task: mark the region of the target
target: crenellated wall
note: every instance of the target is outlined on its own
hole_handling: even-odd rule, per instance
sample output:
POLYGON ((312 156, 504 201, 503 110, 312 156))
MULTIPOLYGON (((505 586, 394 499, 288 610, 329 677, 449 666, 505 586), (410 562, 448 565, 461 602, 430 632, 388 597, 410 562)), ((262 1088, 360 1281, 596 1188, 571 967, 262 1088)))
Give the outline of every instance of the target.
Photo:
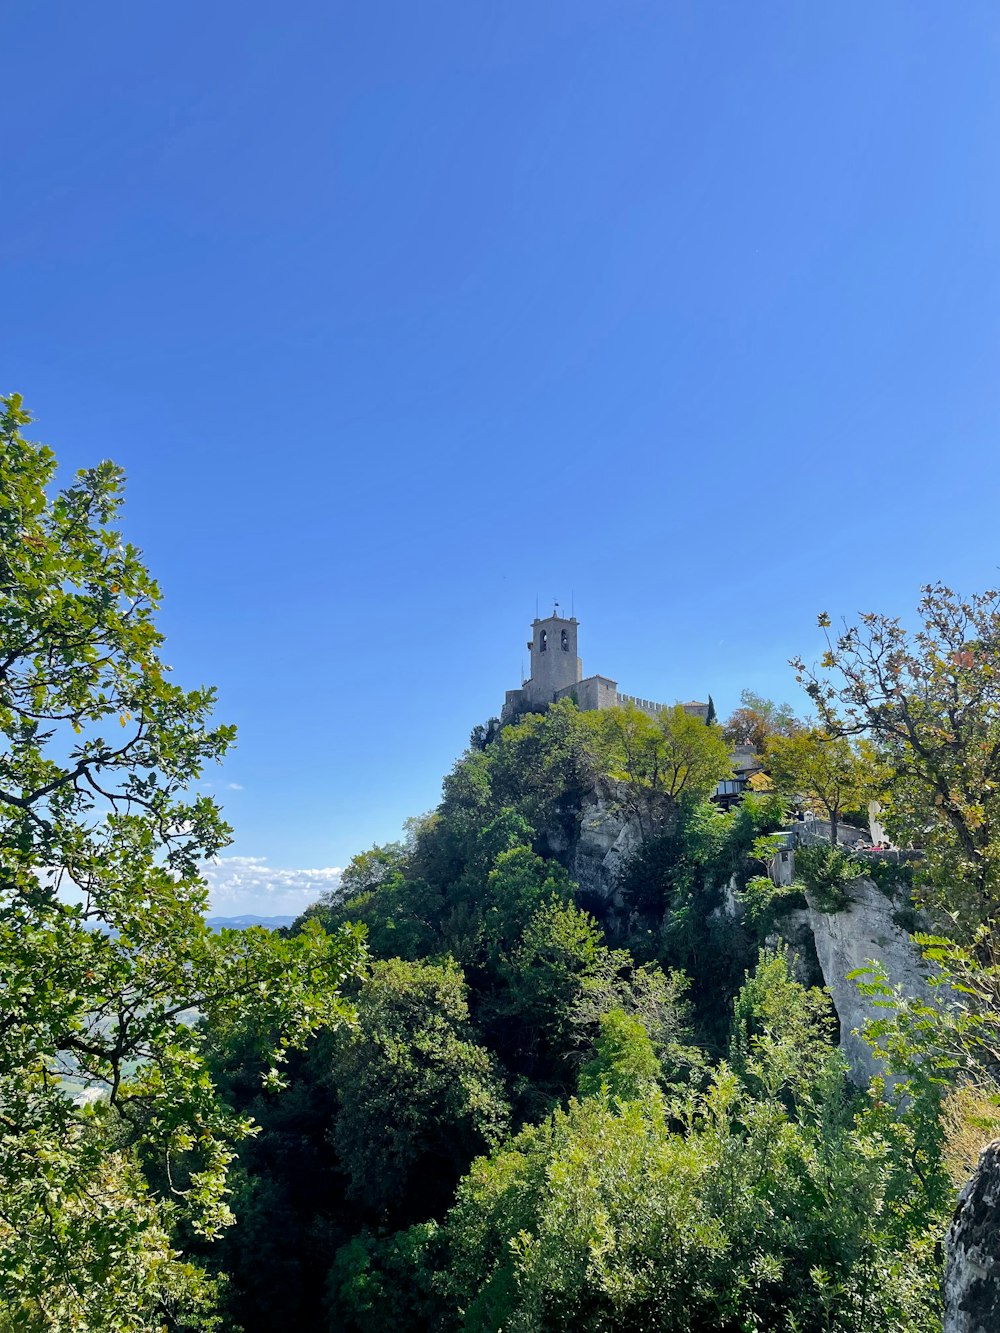
POLYGON ((656 702, 619 692, 617 698, 617 705, 634 707, 653 716, 665 712, 669 712, 675 706, 656 702))

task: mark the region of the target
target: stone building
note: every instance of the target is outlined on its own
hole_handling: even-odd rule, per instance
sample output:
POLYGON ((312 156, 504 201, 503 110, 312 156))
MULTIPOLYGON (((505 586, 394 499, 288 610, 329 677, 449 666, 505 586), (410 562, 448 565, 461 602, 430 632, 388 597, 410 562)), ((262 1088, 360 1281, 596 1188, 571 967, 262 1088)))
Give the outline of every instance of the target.
MULTIPOLYGON (((587 711, 628 705, 654 716, 676 706, 620 693, 615 680, 599 675, 583 677, 582 663, 578 653, 578 620, 574 617, 561 617, 555 609, 550 617, 532 621, 532 637, 527 644, 530 655, 530 674, 519 689, 507 691, 500 720, 504 722, 524 711, 539 711, 561 698, 572 697, 579 709, 587 711)), ((709 707, 708 702, 690 701, 682 705, 686 713, 707 719, 709 707)))

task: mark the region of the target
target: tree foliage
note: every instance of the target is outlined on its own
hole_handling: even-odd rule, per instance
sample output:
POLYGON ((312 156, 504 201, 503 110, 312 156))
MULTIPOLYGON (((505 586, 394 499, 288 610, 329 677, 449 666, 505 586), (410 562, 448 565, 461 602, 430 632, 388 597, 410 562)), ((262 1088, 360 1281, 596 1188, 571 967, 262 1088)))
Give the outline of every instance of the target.
POLYGON ((940 583, 924 586, 916 630, 908 630, 899 618, 870 612, 833 634, 827 614, 819 617, 828 644, 819 664, 813 668, 800 658, 792 662, 832 735, 865 735, 872 743, 889 779, 882 818, 899 846, 915 845, 925 851, 924 898, 931 907, 953 913, 956 929, 967 932, 980 922, 993 922, 1000 911, 1000 593, 990 589, 965 599, 940 583))
POLYGON ((632 1101, 651 1096, 657 1088, 663 1072, 646 1029, 638 1018, 619 1009, 612 1009, 601 1016, 599 1037, 594 1055, 580 1070, 578 1089, 580 1096, 606 1095, 623 1102, 632 1101))
POLYGON ((798 730, 793 736, 769 736, 765 746, 765 763, 777 790, 788 799, 801 802, 809 809, 829 821, 831 843, 837 845, 839 825, 845 812, 857 810, 866 805, 871 785, 872 767, 845 736, 829 733, 819 728, 798 730))
POLYGON ((221 758, 233 740, 233 728, 211 726, 212 689, 185 690, 170 680, 153 617, 160 596, 135 547, 123 541, 114 525, 122 497, 123 473, 110 462, 82 472, 63 490, 50 495, 56 458, 20 434, 29 419, 18 396, 0 399, 0 979, 5 1004, 0 1030, 0 1300, 18 1328, 159 1329, 166 1318, 182 1321, 184 1303, 204 1307, 208 1291, 195 1271, 178 1260, 169 1240, 178 1221, 209 1236, 230 1222, 225 1180, 234 1142, 251 1128, 222 1103, 203 1063, 203 1033, 189 1021, 192 1009, 222 1029, 237 1015, 257 1029, 269 1066, 278 1066, 289 1047, 349 1016, 339 990, 360 959, 357 939, 350 930, 328 936, 316 927, 284 942, 262 931, 211 935, 202 919, 207 894, 197 866, 225 846, 230 832, 212 800, 187 794, 205 764, 221 758), (70 1101, 62 1085, 67 1073, 105 1099, 91 1110, 70 1101), (172 1184, 160 1191, 145 1184, 137 1168, 142 1158, 160 1159, 172 1184))
MULTIPOLYGON (((719 1066, 707 1087, 670 1106, 640 1078, 641 1098, 627 1101, 598 1091, 522 1132, 496 1155, 473 1163, 441 1232, 447 1260, 438 1284, 463 1317, 450 1326, 491 1333, 504 1329, 593 1330, 628 1327, 684 1332, 710 1327, 727 1333, 754 1327, 870 1333, 935 1329, 937 1274, 930 1243, 916 1240, 935 1207, 914 1208, 911 1185, 912 1133, 905 1121, 850 1093, 843 1065, 828 1044, 827 1000, 802 992, 780 958, 765 958, 737 1005, 744 1037, 738 1069, 719 1066)), ((648 1051, 638 1056, 639 1033, 615 1020, 625 1067, 648 1067, 648 1051)))
POLYGON ((725 723, 723 729, 724 738, 732 746, 749 747, 762 756, 767 742, 772 736, 792 736, 800 729, 803 724, 796 718, 790 704, 778 704, 745 688, 740 694, 740 707, 734 710, 725 723))
POLYGON ((351 1193, 370 1211, 373 1221, 398 1220, 412 1197, 420 1198, 422 1208, 433 1209, 434 1201, 448 1198, 465 1164, 475 1153, 498 1142, 506 1126, 508 1110, 494 1060, 473 1038, 463 977, 455 966, 393 961, 376 962, 357 995, 357 1029, 342 1034, 334 1043, 328 1076, 339 1100, 330 1133, 351 1193))
POLYGON ((629 815, 635 820, 644 840, 656 836, 682 800, 694 802, 711 794, 721 779, 731 773, 731 753, 720 728, 688 714, 679 705, 652 718, 635 707, 624 707, 584 714, 585 725, 592 731, 604 770, 620 781, 621 799, 629 815))

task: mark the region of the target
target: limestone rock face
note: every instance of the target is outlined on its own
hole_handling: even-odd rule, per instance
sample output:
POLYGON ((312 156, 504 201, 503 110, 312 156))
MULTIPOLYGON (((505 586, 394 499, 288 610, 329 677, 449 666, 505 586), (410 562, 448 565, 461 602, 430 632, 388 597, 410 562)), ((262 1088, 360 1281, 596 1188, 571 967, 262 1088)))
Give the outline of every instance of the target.
MULTIPOLYGON (((796 976, 806 984, 823 984, 829 989, 841 1028, 841 1045, 856 1081, 862 1085, 876 1073, 885 1073, 862 1038, 854 1034, 867 1020, 882 1014, 846 975, 873 960, 883 963, 892 981, 913 997, 926 993, 927 980, 919 952, 908 933, 894 919, 894 904, 871 880, 862 878, 849 884, 847 907, 834 913, 822 912, 807 893, 808 910, 789 913, 777 926, 778 935, 790 945, 796 957, 796 976)), ((599 897, 616 910, 624 907, 618 895, 621 870, 642 847, 642 831, 626 811, 621 783, 601 778, 583 798, 572 831, 549 831, 548 840, 551 851, 559 856, 584 894, 599 897)), ((743 910, 730 886, 722 886, 722 911, 737 918, 743 910)), ((649 812, 649 822, 662 828, 670 815, 666 810, 649 812)))
MULTIPOLYGON (((616 906, 622 905, 616 898, 620 873, 624 866, 642 847, 642 833, 636 821, 627 814, 622 797, 622 784, 601 778, 582 800, 574 834, 569 838, 551 829, 546 838, 552 851, 561 858, 583 893, 596 895, 616 906)), ((668 815, 665 810, 651 813, 651 821, 661 825, 668 815)))
POLYGON ((1000 1327, 1000 1141, 995 1141, 984 1150, 976 1171, 961 1193, 955 1215, 947 1235, 947 1257, 944 1281, 944 1316, 943 1333, 995 1333, 1000 1327))
POLYGON ((610 900, 614 899, 620 872, 627 861, 639 851, 641 844, 640 831, 623 810, 616 783, 605 780, 597 783, 582 805, 578 833, 571 855, 570 873, 583 890, 610 900))
POLYGON ((863 1083, 885 1069, 874 1060, 870 1047, 855 1032, 867 1019, 885 1015, 846 978, 848 974, 874 960, 883 963, 891 980, 910 996, 927 994, 927 979, 919 951, 908 933, 894 920, 892 903, 870 879, 857 879, 847 887, 850 903, 842 910, 832 913, 819 911, 808 893, 809 923, 824 984, 830 991, 841 1027, 841 1047, 857 1082, 863 1083))
POLYGON ((764 940, 766 948, 775 949, 783 944, 790 947, 793 975, 796 981, 807 986, 825 986, 826 982, 816 952, 811 913, 807 908, 792 911, 783 916, 775 931, 764 940))

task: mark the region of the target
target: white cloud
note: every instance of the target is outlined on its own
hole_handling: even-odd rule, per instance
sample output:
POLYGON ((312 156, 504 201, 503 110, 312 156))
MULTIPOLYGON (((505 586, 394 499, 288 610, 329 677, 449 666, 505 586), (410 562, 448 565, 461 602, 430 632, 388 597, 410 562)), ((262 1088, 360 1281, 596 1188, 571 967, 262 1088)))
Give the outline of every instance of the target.
POLYGON ((217 915, 296 915, 326 892, 338 886, 342 872, 340 867, 305 869, 271 867, 265 857, 228 856, 203 864, 201 871, 209 887, 211 912, 217 915))
POLYGON ((227 786, 229 790, 240 791, 244 789, 242 784, 235 782, 229 782, 227 786))

